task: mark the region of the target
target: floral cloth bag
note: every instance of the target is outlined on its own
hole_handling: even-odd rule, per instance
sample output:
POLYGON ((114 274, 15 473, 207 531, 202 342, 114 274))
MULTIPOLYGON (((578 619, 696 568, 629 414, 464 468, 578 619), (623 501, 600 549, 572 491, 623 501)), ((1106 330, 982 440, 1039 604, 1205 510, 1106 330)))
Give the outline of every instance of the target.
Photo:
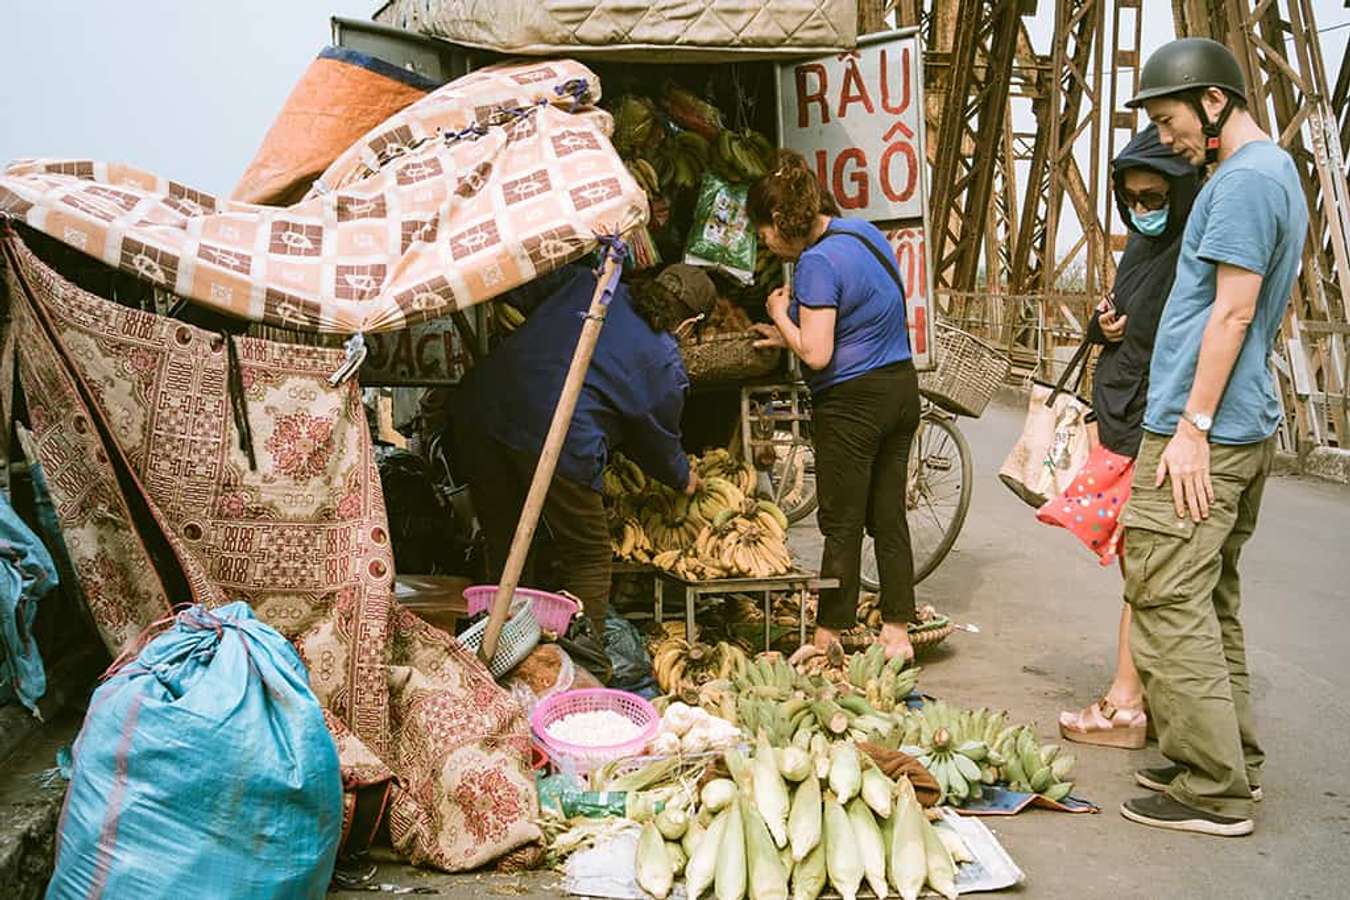
POLYGON ((1051 498, 1063 493, 1087 461, 1091 448, 1089 429, 1091 404, 1078 394, 1085 372, 1090 343, 1085 340, 1075 353, 1056 384, 1036 380, 1032 382, 1027 416, 1021 435, 999 471, 999 479, 1028 504, 1039 509, 1051 498), (1066 387, 1072 377, 1075 385, 1071 391, 1066 387))

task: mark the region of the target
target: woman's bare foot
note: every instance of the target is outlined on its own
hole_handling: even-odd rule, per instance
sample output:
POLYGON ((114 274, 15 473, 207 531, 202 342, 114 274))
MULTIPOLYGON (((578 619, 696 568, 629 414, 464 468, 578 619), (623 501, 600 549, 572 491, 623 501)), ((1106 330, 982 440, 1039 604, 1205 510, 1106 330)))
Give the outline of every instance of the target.
POLYGON ((831 645, 841 643, 840 635, 839 631, 825 627, 817 624, 814 634, 812 642, 817 648, 823 651, 828 651, 831 645))
POLYGON ((880 634, 879 639, 885 650, 886 659, 891 659, 897 656, 902 656, 909 660, 913 660, 915 652, 910 639, 906 623, 901 622, 897 623, 883 623, 880 634))

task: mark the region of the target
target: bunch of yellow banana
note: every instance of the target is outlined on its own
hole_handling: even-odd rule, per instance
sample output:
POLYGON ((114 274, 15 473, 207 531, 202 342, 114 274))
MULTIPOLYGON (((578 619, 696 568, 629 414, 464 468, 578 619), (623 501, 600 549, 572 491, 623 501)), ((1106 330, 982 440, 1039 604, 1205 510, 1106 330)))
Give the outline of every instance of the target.
POLYGON ((717 135, 711 156, 711 170, 725 181, 735 184, 753 183, 768 173, 774 165, 775 147, 764 135, 752 129, 736 132, 725 129, 717 135))
POLYGON ((705 522, 710 523, 725 510, 737 510, 743 507, 746 501, 746 495, 736 484, 720 476, 711 476, 702 480, 698 489, 693 496, 691 503, 694 510, 705 522))
POLYGON ((662 184, 657 171, 648 160, 640 158, 625 161, 627 168, 642 189, 647 195, 649 202, 662 195, 662 184))
POLYGON ((516 307, 503 300, 499 300, 494 305, 496 320, 499 330, 503 333, 509 333, 513 331, 525 322, 526 318, 516 307))
POLYGON ((701 557, 714 561, 727 573, 740 577, 765 578, 788 574, 792 569, 792 561, 786 546, 786 519, 775 505, 767 501, 756 501, 752 513, 734 513, 728 517, 725 511, 697 536, 695 547, 701 557))
POLYGON ((746 496, 753 495, 756 484, 756 476, 754 468, 739 460, 724 448, 717 448, 707 452, 704 456, 694 461, 701 479, 721 478, 731 482, 746 496))
POLYGON ((699 687, 713 680, 729 680, 744 672, 749 663, 746 653, 737 645, 722 641, 712 646, 696 641, 692 645, 682 637, 668 636, 660 642, 653 654, 653 671, 659 688, 667 695, 693 695, 686 702, 697 705, 699 687))
POLYGON ((642 506, 640 516, 643 525, 657 551, 681 551, 691 547, 700 531, 707 523, 693 506, 691 498, 685 495, 666 491, 652 493, 642 506))
POLYGON ((650 562, 653 549, 651 542, 641 523, 636 517, 628 516, 620 520, 613 529, 611 535, 614 554, 616 558, 645 564, 650 562))

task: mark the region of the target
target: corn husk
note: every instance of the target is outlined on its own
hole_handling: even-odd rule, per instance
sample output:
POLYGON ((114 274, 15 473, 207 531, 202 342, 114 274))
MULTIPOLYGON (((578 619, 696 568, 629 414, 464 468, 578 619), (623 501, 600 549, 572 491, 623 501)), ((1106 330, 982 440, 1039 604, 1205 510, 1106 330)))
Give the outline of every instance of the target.
POLYGON ((729 813, 724 811, 714 818, 691 854, 685 868, 686 891, 689 900, 698 900, 699 896, 713 886, 717 864, 720 856, 719 851, 726 828, 729 813))
POLYGON ((823 804, 824 839, 826 866, 830 882, 845 900, 855 900, 865 873, 848 815, 833 794, 827 792, 823 804))
POLYGON ((810 753, 800 747, 790 746, 786 748, 775 750, 779 770, 784 779, 793 782, 800 782, 813 772, 812 759, 810 753))
POLYGON ((949 900, 955 900, 957 893, 955 885, 955 864, 930 822, 921 815, 926 863, 926 879, 929 887, 949 900))
POLYGON ((753 797, 757 809, 764 819, 777 849, 787 846, 787 817, 789 809, 788 787, 779 771, 775 755, 766 733, 761 730, 752 767, 753 797))
POLYGON ((686 857, 691 858, 706 832, 696 817, 691 820, 688 828, 680 840, 681 847, 686 857))
POLYGON ((889 819, 892 812, 895 783, 874 764, 869 764, 862 775, 861 794, 864 800, 879 819, 889 819))
POLYGON ((788 823, 789 843, 793 859, 800 864, 821 841, 822 817, 822 803, 819 780, 812 774, 799 785, 794 795, 788 823))
POLYGON ((665 841, 654 822, 648 822, 642 829, 637 848, 636 875, 638 884, 644 891, 661 900, 667 897, 673 885, 674 877, 672 862, 666 848, 665 841))
POLYGON ((856 747, 852 742, 843 741, 835 743, 831 750, 831 762, 829 774, 829 785, 841 804, 845 804, 860 792, 862 776, 860 762, 856 747))
POLYGON ((673 841, 678 841, 688 829, 690 817, 684 810, 667 805, 656 817, 655 822, 656 826, 666 840, 673 841))
POLYGON ((673 873, 677 878, 684 872, 688 858, 679 842, 667 841, 666 846, 666 851, 671 861, 671 865, 673 873))
POLYGON ((740 801, 744 828, 749 900, 787 900, 787 874, 783 869, 767 825, 757 808, 746 798, 742 797, 740 801))
POLYGON ((954 829, 949 826, 940 827, 935 824, 934 828, 944 846, 952 858, 953 862, 957 864, 972 862, 973 857, 962 838, 954 829))
POLYGON ((742 900, 745 896, 747 881, 746 849, 742 814, 739 803, 733 803, 725 809, 726 826, 718 850, 714 883, 716 900, 742 900))
POLYGON ((908 778, 901 777, 893 818, 893 832, 889 852, 888 866, 891 883, 903 900, 916 900, 927 877, 926 851, 923 830, 926 819, 908 778))
POLYGON ((737 786, 731 779, 719 778, 710 781, 702 787, 701 798, 704 808, 714 812, 721 811, 736 798, 737 786))
POLYGON ((886 850, 882 840, 881 833, 871 809, 861 797, 852 799, 846 808, 857 844, 867 883, 880 900, 886 900, 889 893, 886 875, 886 850))
POLYGON ((792 900, 815 900, 823 890, 827 881, 826 853, 823 841, 817 843, 813 850, 802 860, 797 863, 792 874, 792 900))

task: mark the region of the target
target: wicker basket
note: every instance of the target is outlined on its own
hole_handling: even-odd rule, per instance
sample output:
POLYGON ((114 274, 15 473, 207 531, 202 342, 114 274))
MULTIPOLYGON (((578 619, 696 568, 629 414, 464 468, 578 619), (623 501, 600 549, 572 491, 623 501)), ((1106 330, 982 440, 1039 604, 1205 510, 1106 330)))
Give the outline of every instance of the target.
POLYGON ((762 337, 753 331, 728 334, 711 335, 697 342, 682 341, 679 346, 691 384, 733 383, 763 376, 772 372, 780 365, 782 348, 756 348, 752 345, 762 337))
POLYGON ((947 325, 938 324, 936 334, 939 351, 937 369, 919 375, 919 388, 939 406, 955 414, 978 418, 1010 372, 1010 362, 1003 352, 968 333, 947 325))

